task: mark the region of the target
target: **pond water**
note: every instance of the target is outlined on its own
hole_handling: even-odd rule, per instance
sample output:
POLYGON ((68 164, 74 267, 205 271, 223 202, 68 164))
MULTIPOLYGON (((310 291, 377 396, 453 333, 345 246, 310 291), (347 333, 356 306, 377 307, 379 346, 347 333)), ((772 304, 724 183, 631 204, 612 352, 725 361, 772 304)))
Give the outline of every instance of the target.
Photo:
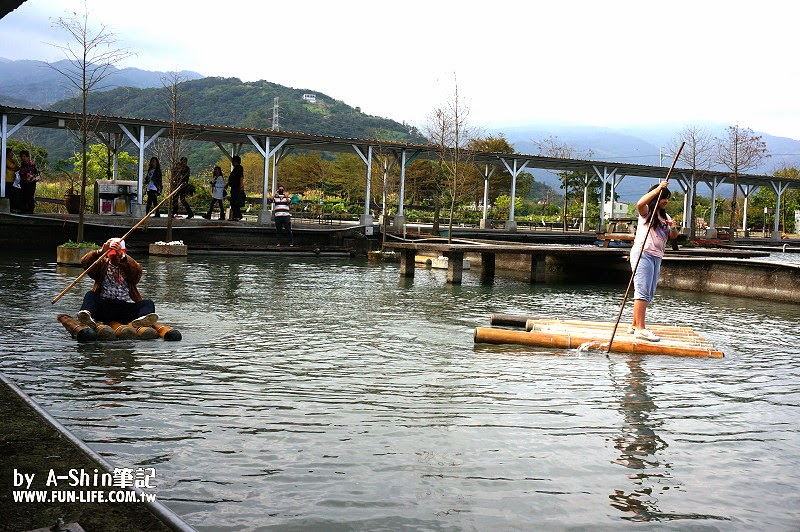
POLYGON ((237 255, 141 260, 146 271, 140 290, 155 301, 163 321, 182 330, 184 341, 76 343, 54 319, 57 312, 75 313, 90 282, 84 281, 53 306, 50 302, 81 270, 55 266, 53 256, 0 256, 1 311, 7 325, 0 330, 0 368, 64 424, 117 467, 156 467, 157 498, 200 531, 279 530, 363 530, 629 529, 646 520, 668 530, 797 530, 800 526, 800 347, 796 341, 800 306, 660 289, 648 315, 649 322, 690 325, 726 353, 726 359, 632 356, 512 346, 473 345, 473 328, 487 325, 492 312, 605 320, 615 320, 624 286, 535 285, 501 276, 491 286, 480 286, 477 271, 466 271, 463 286, 447 286, 444 271, 418 269, 415 280, 399 280, 397 265, 373 265, 361 260, 237 255))

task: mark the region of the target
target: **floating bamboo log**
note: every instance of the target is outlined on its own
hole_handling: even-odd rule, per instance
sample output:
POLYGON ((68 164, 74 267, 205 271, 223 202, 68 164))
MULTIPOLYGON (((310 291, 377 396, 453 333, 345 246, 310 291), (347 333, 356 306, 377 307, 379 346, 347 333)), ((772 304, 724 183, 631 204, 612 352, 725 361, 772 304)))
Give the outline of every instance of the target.
MULTIPOLYGON (((614 327, 614 323, 608 322, 589 322, 574 320, 566 320, 532 319, 527 321, 525 327, 525 331, 548 331, 552 332, 561 331, 568 333, 576 329, 587 334, 595 332, 601 336, 608 334, 609 336, 614 327)), ((658 325, 649 325, 648 328, 661 338, 673 339, 690 343, 704 343, 706 342, 689 327, 658 325)), ((627 334, 627 325, 620 325, 617 330, 617 334, 627 334)))
POLYGON ((95 341, 97 338, 95 331, 90 327, 79 322, 71 316, 64 314, 58 314, 57 319, 70 333, 72 337, 81 343, 95 341))
POLYGON ((166 341, 180 341, 182 338, 180 331, 174 328, 168 326, 161 323, 156 323, 151 327, 157 331, 158 335, 166 341))
POLYGON ((93 325, 86 325, 81 323, 75 318, 66 314, 58 314, 57 319, 74 338, 81 342, 88 342, 98 340, 137 339, 147 340, 161 338, 167 341, 178 341, 182 339, 180 331, 161 323, 156 323, 151 326, 135 328, 128 324, 111 321, 106 324, 98 321, 93 325))
MULTIPOLYGON (((513 344, 570 349, 584 348, 607 349, 614 324, 602 322, 582 322, 575 320, 558 320, 543 319, 539 320, 526 320, 526 325, 532 330, 526 331, 479 327, 475 329, 474 339, 476 343, 513 344)), ((663 338, 658 343, 634 337, 626 332, 616 337, 612 346, 614 352, 641 354, 661 354, 679 356, 712 357, 723 357, 723 353, 715 349, 712 344, 687 327, 651 326, 652 331, 663 338)))
POLYGON ((136 331, 138 339, 147 340, 156 339, 160 337, 158 331, 151 326, 143 326, 138 328, 134 328, 136 331))
POLYGON ((98 340, 116 340, 117 338, 116 332, 109 326, 103 323, 96 323, 94 329, 98 340))
POLYGON ((490 324, 500 326, 521 327, 525 327, 528 320, 537 318, 533 317, 498 313, 493 313, 490 317, 490 324))
POLYGON ((137 330, 128 324, 122 324, 118 322, 114 321, 108 321, 107 324, 115 331, 117 338, 122 339, 134 339, 138 338, 137 330))

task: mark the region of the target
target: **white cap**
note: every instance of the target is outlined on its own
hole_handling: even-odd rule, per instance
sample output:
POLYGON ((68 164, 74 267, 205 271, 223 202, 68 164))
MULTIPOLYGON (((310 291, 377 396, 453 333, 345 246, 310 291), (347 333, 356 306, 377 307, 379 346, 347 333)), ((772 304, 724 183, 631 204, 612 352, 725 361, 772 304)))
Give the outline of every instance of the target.
POLYGON ((119 242, 121 250, 123 251, 127 249, 126 248, 125 241, 119 238, 112 238, 108 240, 109 245, 115 242, 119 242))

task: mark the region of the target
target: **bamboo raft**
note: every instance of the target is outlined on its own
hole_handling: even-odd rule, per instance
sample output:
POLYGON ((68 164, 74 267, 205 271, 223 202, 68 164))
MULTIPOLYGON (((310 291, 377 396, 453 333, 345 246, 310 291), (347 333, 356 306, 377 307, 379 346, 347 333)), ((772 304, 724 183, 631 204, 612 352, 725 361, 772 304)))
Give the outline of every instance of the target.
POLYGON ((181 331, 160 323, 156 323, 151 326, 135 328, 130 325, 111 321, 107 323, 98 322, 95 327, 83 324, 68 314, 59 314, 56 319, 61 323, 74 339, 82 343, 100 340, 135 339, 140 339, 144 340, 162 338, 166 341, 178 341, 182 339, 181 331))
MULTIPOLYGON (((614 322, 600 322, 544 318, 538 318, 501 314, 493 314, 490 321, 492 325, 519 327, 524 327, 525 331, 490 327, 479 327, 475 329, 474 338, 475 343, 512 344, 568 349, 593 349, 607 351, 614 326, 614 322)), ((627 324, 619 324, 611 348, 611 352, 637 354, 723 358, 723 353, 689 327, 679 326, 653 325, 647 327, 662 339, 656 343, 635 337, 627 332, 627 324)))

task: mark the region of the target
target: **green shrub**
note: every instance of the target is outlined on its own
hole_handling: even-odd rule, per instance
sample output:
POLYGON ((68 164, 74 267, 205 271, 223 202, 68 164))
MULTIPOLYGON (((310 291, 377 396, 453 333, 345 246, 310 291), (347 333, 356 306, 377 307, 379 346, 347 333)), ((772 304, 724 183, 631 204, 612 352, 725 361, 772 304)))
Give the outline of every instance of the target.
POLYGON ((67 248, 91 248, 95 249, 101 247, 97 243, 91 242, 74 242, 70 240, 61 245, 67 248))

